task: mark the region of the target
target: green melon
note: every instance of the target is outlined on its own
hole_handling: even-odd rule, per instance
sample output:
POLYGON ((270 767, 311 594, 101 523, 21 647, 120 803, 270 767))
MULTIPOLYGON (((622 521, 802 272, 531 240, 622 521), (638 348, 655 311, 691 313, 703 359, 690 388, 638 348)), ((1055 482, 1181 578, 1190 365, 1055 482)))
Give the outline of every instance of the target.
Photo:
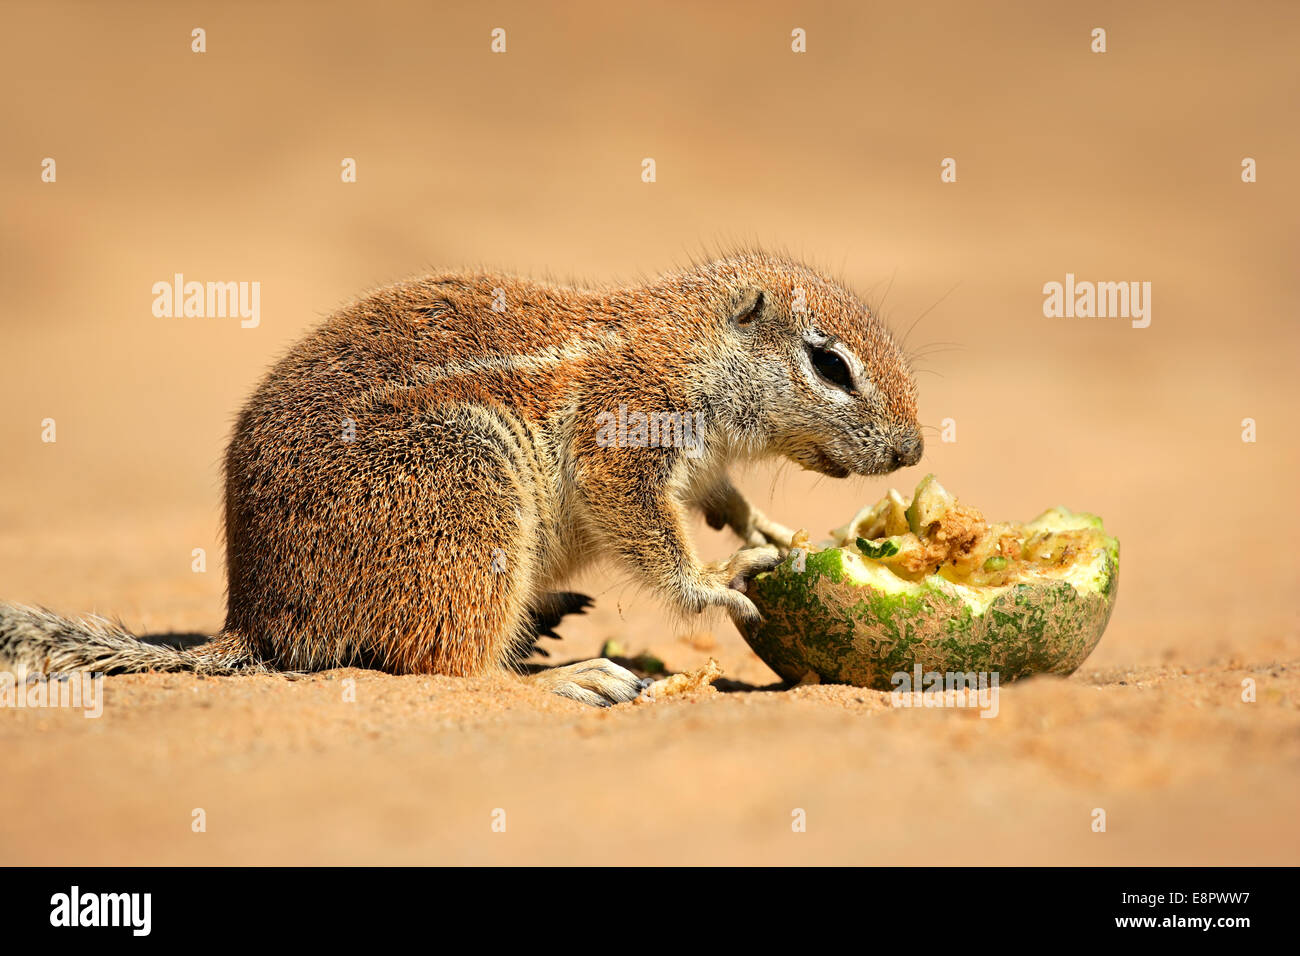
POLYGON ((808 552, 801 571, 794 552, 774 570, 757 576, 746 589, 764 618, 745 638, 758 656, 786 681, 797 682, 814 675, 822 682, 891 690, 893 674, 915 672, 995 672, 1002 683, 1041 672, 1066 676, 1078 668, 1099 642, 1112 611, 1118 583, 1119 546, 1095 516, 1055 507, 1026 524, 983 524, 979 513, 961 506, 929 475, 908 504, 896 491, 860 514, 821 549, 808 552))

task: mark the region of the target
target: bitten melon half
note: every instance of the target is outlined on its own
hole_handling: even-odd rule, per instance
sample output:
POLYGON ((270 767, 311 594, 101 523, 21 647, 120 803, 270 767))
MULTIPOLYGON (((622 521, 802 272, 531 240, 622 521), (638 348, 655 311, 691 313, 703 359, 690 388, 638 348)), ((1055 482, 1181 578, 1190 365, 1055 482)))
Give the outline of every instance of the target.
POLYGON ((764 618, 745 638, 753 649, 779 676, 794 683, 814 675, 823 682, 890 690, 892 676, 901 672, 996 672, 1001 683, 1037 673, 1067 675, 1076 670, 1098 644, 1112 611, 1118 583, 1119 544, 1093 515, 1056 507, 1027 523, 987 523, 979 512, 961 504, 930 475, 921 481, 910 502, 894 491, 835 532, 827 547, 807 553, 801 571, 795 551, 773 570, 755 577, 747 591, 764 618))

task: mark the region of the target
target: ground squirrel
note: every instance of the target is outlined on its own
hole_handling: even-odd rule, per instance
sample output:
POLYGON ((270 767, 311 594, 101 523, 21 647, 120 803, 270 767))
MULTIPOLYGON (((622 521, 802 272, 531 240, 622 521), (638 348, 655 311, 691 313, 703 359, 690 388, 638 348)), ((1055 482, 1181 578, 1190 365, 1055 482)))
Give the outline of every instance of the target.
MULTIPOLYGON (((177 670, 222 674, 252 671, 309 671, 355 664, 400 673, 471 675, 517 667, 537 637, 586 599, 554 588, 595 558, 612 557, 681 613, 722 606, 742 629, 759 618, 743 582, 778 561, 792 534, 749 505, 726 477, 729 464, 779 455, 830 477, 881 474, 918 461, 923 451, 909 364, 883 324, 847 287, 789 259, 751 250, 670 273, 638 287, 574 288, 487 273, 446 273, 397 283, 342 309, 300 342, 269 373, 239 416, 225 459, 228 600, 225 627, 209 643, 183 650, 143 642, 103 618, 72 621, 46 611, 0 603, 0 664, 41 672, 177 670), (746 545, 729 560, 704 565, 691 546, 687 518, 690 508, 702 509, 711 527, 732 529, 746 545)), ((604 659, 540 671, 528 678, 560 694, 598 705, 629 699, 639 691, 636 675, 604 659)))

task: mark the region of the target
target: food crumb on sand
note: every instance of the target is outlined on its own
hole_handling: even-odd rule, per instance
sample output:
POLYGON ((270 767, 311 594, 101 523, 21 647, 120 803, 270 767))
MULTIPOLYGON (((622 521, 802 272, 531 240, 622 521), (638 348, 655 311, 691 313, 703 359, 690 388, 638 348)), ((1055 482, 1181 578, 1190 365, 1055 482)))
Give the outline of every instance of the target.
POLYGON ((632 703, 638 704, 655 703, 670 697, 686 696, 706 689, 716 692, 712 685, 722 674, 722 670, 715 658, 711 657, 702 667, 655 681, 643 689, 641 693, 632 703))

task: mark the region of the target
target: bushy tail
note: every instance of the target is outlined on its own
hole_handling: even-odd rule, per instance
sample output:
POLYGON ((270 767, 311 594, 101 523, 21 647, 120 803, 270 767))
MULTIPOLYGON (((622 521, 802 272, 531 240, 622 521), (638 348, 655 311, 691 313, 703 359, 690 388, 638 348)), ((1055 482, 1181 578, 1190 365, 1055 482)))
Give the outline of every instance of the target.
POLYGON ((143 642, 119 625, 97 616, 76 620, 65 618, 46 610, 0 602, 0 669, 24 673, 56 674, 77 671, 88 671, 107 674, 151 671, 190 672, 211 675, 225 675, 268 670, 253 659, 241 642, 229 636, 221 636, 194 648, 182 649, 143 642))

